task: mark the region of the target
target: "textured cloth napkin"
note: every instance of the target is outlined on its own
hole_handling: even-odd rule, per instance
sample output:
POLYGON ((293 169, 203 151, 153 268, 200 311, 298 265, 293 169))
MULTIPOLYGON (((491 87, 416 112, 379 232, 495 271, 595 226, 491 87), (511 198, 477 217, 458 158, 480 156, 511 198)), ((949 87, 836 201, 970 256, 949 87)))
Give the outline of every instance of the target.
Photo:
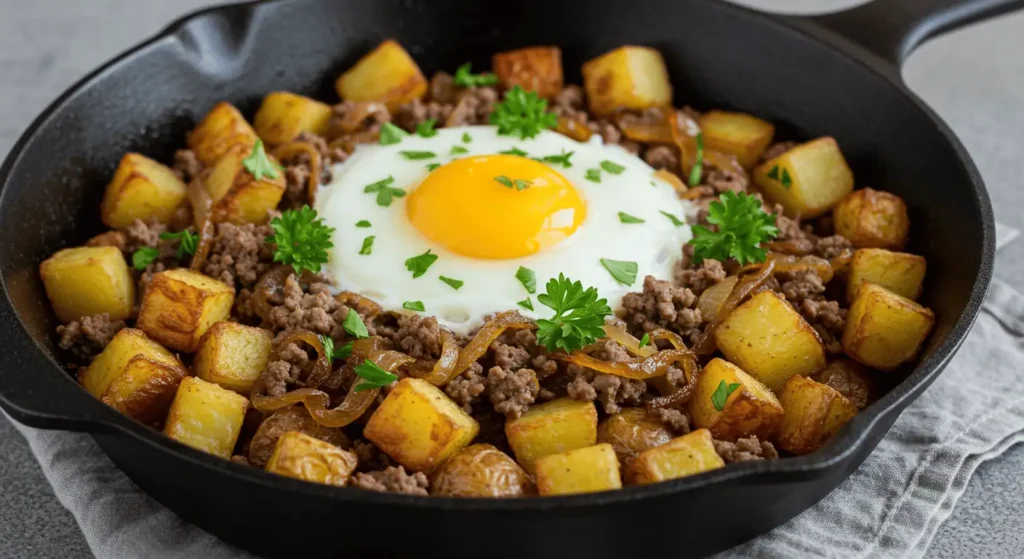
MULTIPOLYGON (((792 521, 718 557, 857 557, 922 557, 941 523, 947 518, 977 466, 1024 439, 1024 363, 1024 296, 1002 282, 995 280, 973 331, 937 381, 901 415, 885 438, 859 469, 832 493, 792 521)), ((75 516, 94 554, 101 559, 148 557, 230 559, 253 557, 184 521, 142 492, 116 468, 88 435, 38 430, 15 424, 25 437, 62 504, 75 516)), ((998 247, 1006 244, 1019 233, 1015 230, 997 226, 998 247)))

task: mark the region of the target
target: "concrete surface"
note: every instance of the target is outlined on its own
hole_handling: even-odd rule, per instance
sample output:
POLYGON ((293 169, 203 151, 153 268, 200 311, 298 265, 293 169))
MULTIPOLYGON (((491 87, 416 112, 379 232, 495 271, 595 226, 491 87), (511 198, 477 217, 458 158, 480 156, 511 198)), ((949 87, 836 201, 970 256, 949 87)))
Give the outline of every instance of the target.
MULTIPOLYGON (((903 70, 907 83, 940 113, 960 136, 980 168, 992 196, 998 220, 1024 229, 1024 97, 1024 13, 977 25, 930 42, 913 55, 903 70)), ((0 154, 5 154, 34 116, 66 87, 101 62, 155 32, 172 19, 206 4, 207 0, 0 0, 0 131, 0 154)), ((0 418, 0 558, 83 558, 91 556, 72 516, 58 502, 20 435, 0 418)), ((929 556, 941 558, 985 557, 996 558, 1024 557, 1024 482, 1018 472, 1024 471, 1024 445, 980 467, 929 551, 929 556)), ((858 0, 736 0, 744 4, 794 12, 821 11, 862 3, 858 0)), ((996 266, 997 276, 1024 291, 1024 242, 1019 241, 1002 252, 996 266)))

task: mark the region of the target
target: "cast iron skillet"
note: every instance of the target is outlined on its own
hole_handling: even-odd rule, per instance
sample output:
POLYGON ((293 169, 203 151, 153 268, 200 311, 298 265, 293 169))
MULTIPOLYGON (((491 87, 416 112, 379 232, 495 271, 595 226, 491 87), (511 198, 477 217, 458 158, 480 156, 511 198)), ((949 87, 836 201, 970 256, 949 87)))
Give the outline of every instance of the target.
POLYGON ((280 0, 215 8, 175 22, 161 34, 96 71, 64 94, 31 125, 0 169, 0 259, 4 296, 0 300, 0 338, 3 342, 0 404, 17 420, 36 427, 88 432, 139 486, 178 514, 229 542, 269 556, 307 557, 425 553, 454 555, 543 556, 566 553, 597 557, 658 552, 697 556, 728 548, 781 524, 827 494, 861 464, 903 409, 931 383, 964 339, 977 314, 991 276, 995 234, 990 203, 977 170, 948 127, 902 84, 897 67, 914 47, 931 35, 1024 5, 1024 0, 886 0, 834 15, 810 19, 771 17, 714 1, 533 0, 502 3, 500 11, 479 0, 280 0), (738 465, 669 483, 586 496, 498 501, 412 498, 313 485, 271 475, 193 451, 119 415, 80 389, 54 358, 53 318, 37 275, 38 263, 60 247, 77 244, 100 230, 98 205, 103 189, 122 153, 133 149, 167 161, 193 124, 219 99, 235 101, 250 115, 265 92, 281 88, 333 100, 332 80, 382 38, 397 37, 428 73, 469 61, 486 68, 493 52, 534 44, 560 44, 569 81, 579 83, 578 67, 588 58, 628 42, 651 45, 665 53, 678 101, 702 108, 729 106, 781 123, 780 137, 836 136, 861 185, 876 186, 900 194, 911 207, 913 252, 926 255, 930 269, 925 301, 940 318, 922 360, 906 379, 856 418, 823 449, 807 457, 738 465))

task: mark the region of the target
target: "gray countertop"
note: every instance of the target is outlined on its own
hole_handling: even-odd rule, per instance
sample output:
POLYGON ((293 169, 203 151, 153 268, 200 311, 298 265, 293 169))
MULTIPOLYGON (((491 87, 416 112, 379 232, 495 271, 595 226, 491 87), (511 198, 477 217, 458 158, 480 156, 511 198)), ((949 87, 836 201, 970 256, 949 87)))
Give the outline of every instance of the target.
MULTIPOLYGON (((904 68, 906 83, 950 123, 976 161, 989 188, 998 221, 1024 229, 1024 63, 1024 14, 1015 14, 965 29, 932 41, 911 56, 904 68)), ((0 113, 0 154, 6 154, 24 128, 57 94, 101 62, 154 33, 172 19, 207 4, 210 0, 48 0, 42 1, 0 0, 0 113)), ((91 556, 73 517, 60 505, 21 436, 0 417, 0 557, 75 558, 91 556)), ((944 558, 973 557, 1024 557, 1024 477, 1024 446, 1019 446, 980 467, 934 541, 928 556, 944 558)), ((996 276, 1024 291, 1024 240, 1005 248, 997 261, 996 276)), ((740 0, 743 4, 795 10, 814 6, 818 11, 861 3, 857 0, 740 0)))

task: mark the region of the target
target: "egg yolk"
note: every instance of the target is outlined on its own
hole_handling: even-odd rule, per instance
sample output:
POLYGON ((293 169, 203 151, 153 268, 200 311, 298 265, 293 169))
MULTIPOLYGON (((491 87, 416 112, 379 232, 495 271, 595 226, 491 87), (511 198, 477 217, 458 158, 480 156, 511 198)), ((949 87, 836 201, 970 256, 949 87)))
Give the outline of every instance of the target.
POLYGON ((511 155, 488 155, 459 159, 435 169, 409 196, 406 206, 409 220, 424 236, 452 252, 470 257, 486 259, 509 259, 527 256, 557 245, 572 235, 586 217, 586 206, 573 184, 551 167, 528 158, 511 155), (511 188, 502 182, 512 182, 511 188))

